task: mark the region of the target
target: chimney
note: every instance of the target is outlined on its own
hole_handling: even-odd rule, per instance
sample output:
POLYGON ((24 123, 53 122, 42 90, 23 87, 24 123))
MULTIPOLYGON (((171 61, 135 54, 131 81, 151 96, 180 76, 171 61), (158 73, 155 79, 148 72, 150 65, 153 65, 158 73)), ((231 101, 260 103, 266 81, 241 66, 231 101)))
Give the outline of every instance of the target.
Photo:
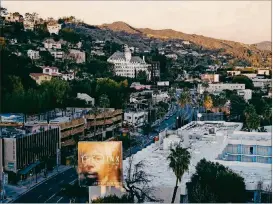
POLYGON ((143 60, 145 63, 145 56, 143 56, 143 60))

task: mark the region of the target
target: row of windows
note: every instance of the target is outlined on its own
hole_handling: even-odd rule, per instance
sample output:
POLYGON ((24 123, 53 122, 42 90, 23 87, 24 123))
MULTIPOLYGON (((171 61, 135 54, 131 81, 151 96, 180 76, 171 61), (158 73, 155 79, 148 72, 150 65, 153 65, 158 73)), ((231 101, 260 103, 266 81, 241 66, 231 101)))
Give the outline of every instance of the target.
POLYGON ((56 155, 57 145, 58 142, 59 144, 59 130, 60 129, 56 128, 47 131, 41 132, 20 138, 19 137, 16 141, 16 147, 17 165, 17 169, 21 169, 30 164, 35 162, 37 160, 36 159, 41 161, 41 159, 45 156, 51 156, 56 155))

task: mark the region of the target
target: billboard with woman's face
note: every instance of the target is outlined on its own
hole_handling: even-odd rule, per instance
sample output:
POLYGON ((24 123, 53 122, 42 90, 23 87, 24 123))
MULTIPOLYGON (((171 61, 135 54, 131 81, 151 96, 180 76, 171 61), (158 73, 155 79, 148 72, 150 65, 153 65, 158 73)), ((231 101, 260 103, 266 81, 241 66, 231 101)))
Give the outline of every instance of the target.
POLYGON ((122 154, 122 142, 116 141, 109 142, 78 142, 78 163, 79 185, 82 186, 121 186, 123 177, 122 172, 122 161, 123 163, 122 154))

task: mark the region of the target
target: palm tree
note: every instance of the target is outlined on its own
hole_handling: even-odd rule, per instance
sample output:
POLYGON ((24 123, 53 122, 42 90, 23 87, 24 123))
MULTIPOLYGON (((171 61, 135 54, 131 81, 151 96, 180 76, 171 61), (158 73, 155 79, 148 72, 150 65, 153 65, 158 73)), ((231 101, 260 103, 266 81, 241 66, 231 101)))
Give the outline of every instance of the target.
POLYGON ((173 149, 172 147, 171 152, 167 159, 169 160, 169 166, 173 171, 176 177, 176 183, 173 194, 172 201, 170 202, 174 203, 178 187, 178 182, 181 182, 182 177, 185 172, 188 171, 189 166, 190 162, 191 156, 189 152, 186 148, 183 148, 179 145, 178 145, 173 149))
POLYGON ((269 122, 270 126, 271 124, 271 120, 270 120, 272 116, 272 109, 267 103, 265 106, 262 114, 263 118, 264 119, 269 122))
MULTIPOLYGON (((186 90, 182 92, 178 100, 179 105, 183 108, 188 104, 192 103, 191 102, 190 92, 187 90, 186 90)), ((183 125, 184 123, 184 117, 182 119, 183 121, 183 125)))
POLYGON ((110 101, 107 95, 105 94, 104 94, 100 96, 99 101, 100 106, 103 107, 103 111, 104 123, 103 130, 105 130, 105 109, 109 107, 110 105, 110 101))

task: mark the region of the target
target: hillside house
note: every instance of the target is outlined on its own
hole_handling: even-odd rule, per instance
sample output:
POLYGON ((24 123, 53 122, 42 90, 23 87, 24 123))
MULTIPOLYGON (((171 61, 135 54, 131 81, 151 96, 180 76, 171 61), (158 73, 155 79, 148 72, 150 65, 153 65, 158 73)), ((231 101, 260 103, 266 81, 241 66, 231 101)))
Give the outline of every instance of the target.
POLYGON ((64 52, 63 51, 53 50, 49 50, 50 54, 56 59, 63 59, 64 55, 64 52))
POLYGON ((51 34, 53 34, 53 33, 57 35, 58 35, 58 34, 60 30, 62 25, 57 23, 58 22, 49 22, 47 25, 48 32, 51 34))
POLYGON ((39 51, 31 50, 31 49, 27 51, 27 53, 28 57, 32 59, 33 60, 39 59, 40 58, 39 51))
POLYGON ((39 85, 43 82, 46 81, 50 81, 52 77, 53 76, 47 75, 49 74, 39 73, 30 73, 29 77, 30 76, 33 80, 35 80, 38 85, 39 85))
POLYGON ((62 79, 67 81, 72 80, 75 78, 75 73, 71 71, 72 72, 62 73, 62 79))
POLYGON ((86 103, 86 104, 94 106, 95 102, 95 99, 91 97, 85 93, 77 93, 77 98, 85 101, 86 103))
POLYGON ((24 31, 29 30, 33 31, 35 26, 35 23, 30 21, 24 21, 23 26, 24 24, 24 30, 26 30, 24 31))
POLYGON ((63 44, 67 43, 66 42, 62 40, 58 41, 54 41, 53 39, 47 39, 42 43, 44 44, 44 48, 49 49, 61 49, 63 44))
POLYGON ((85 63, 86 57, 85 52, 83 52, 79 50, 73 49, 71 49, 70 48, 68 57, 76 61, 76 63, 85 63))
POLYGON ((59 73, 59 69, 56 67, 42 66, 44 67, 41 67, 43 71, 43 74, 46 74, 52 76, 61 76, 61 73, 59 73))

